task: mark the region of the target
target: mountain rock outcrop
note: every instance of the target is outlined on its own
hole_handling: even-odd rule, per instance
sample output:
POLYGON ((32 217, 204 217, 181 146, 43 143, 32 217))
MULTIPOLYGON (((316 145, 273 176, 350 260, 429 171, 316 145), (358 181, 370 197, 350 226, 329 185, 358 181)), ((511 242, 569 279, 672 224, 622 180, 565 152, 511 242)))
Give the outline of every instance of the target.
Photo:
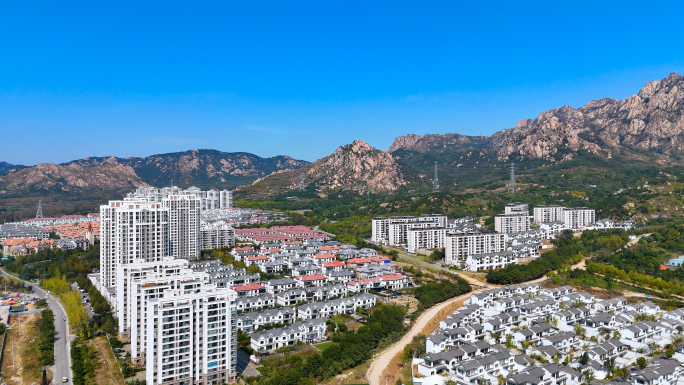
POLYGON ((269 194, 280 193, 300 188, 303 176, 305 185, 313 185, 318 192, 324 194, 334 191, 353 191, 358 193, 373 192, 391 192, 407 183, 399 165, 394 159, 389 152, 377 149, 360 140, 356 140, 352 143, 340 147, 330 155, 304 166, 297 170, 279 171, 258 180, 244 190, 259 191, 269 194))
POLYGON ((391 153, 401 150, 423 153, 430 152, 452 152, 456 157, 469 149, 480 149, 483 157, 490 156, 500 161, 516 159, 541 159, 553 161, 561 161, 571 159, 581 150, 607 157, 614 153, 637 155, 644 152, 679 157, 684 143, 684 76, 672 73, 662 80, 648 82, 637 94, 621 100, 607 98, 591 101, 577 109, 567 106, 542 112, 534 119, 522 119, 514 128, 502 130, 488 137, 452 134, 419 136, 411 135, 397 137, 390 148, 391 153))

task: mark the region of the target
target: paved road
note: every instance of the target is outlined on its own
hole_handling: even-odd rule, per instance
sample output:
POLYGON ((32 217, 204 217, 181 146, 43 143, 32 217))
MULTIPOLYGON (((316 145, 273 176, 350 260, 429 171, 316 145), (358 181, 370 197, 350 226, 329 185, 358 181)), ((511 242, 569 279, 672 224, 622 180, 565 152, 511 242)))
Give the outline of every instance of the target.
MULTIPOLYGON (((34 283, 22 281, 32 286, 35 296, 42 298, 47 298, 49 308, 53 311, 55 318, 55 328, 56 332, 54 352, 55 362, 53 373, 53 384, 61 383, 62 377, 67 377, 68 381, 67 384, 72 384, 72 380, 73 376, 71 366, 70 345, 75 336, 68 333, 68 326, 66 320, 66 312, 60 303, 51 295, 48 297, 47 293, 34 283)), ((0 268, 0 276, 8 277, 9 275, 4 270, 0 268)))

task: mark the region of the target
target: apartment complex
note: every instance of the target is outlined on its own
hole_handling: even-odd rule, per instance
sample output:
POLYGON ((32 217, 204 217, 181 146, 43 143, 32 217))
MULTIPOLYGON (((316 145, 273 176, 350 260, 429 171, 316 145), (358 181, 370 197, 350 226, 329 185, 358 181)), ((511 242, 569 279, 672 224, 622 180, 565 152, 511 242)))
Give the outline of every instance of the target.
POLYGON ((465 234, 447 234, 445 238, 445 263, 453 265, 463 263, 469 255, 491 253, 498 253, 506 249, 505 234, 492 232, 476 232, 465 234))
POLYGON ((169 296, 150 299, 147 303, 147 312, 149 316, 149 331, 147 335, 146 368, 146 379, 148 384, 173 385, 200 384, 211 385, 233 381, 237 378, 236 365, 236 323, 237 319, 236 308, 236 293, 228 289, 219 289, 211 285, 207 285, 194 292, 187 294, 182 290, 172 290, 169 296))
POLYGON ((213 189, 205 191, 193 186, 185 190, 175 186, 158 189, 153 187, 145 188, 139 188, 134 192, 127 194, 126 198, 139 199, 146 199, 152 201, 160 202, 172 195, 191 195, 198 199, 201 210, 226 209, 232 207, 232 192, 227 190, 220 190, 213 189))
POLYGON ((158 261, 169 255, 169 209, 164 207, 161 202, 153 202, 129 199, 112 201, 105 205, 100 206, 100 230, 101 234, 100 249, 100 261, 101 285, 105 288, 113 287, 116 283, 117 277, 117 269, 120 264, 127 264, 137 261, 158 261))

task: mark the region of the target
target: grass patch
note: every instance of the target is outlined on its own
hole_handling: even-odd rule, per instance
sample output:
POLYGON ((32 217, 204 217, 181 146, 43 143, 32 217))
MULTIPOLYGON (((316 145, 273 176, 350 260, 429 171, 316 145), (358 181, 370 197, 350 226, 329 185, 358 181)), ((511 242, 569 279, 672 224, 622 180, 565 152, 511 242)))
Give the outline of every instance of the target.
POLYGON ((338 344, 336 343, 331 341, 327 341, 327 342, 320 343, 316 345, 313 345, 323 352, 328 349, 334 345, 338 344))

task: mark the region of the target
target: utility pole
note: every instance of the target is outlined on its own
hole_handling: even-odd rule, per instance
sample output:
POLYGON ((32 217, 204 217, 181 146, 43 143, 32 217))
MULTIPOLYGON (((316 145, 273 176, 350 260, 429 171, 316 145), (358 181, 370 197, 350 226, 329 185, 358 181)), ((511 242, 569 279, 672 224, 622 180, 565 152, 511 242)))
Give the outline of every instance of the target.
POLYGON ((515 163, 511 162, 510 167, 510 178, 508 188, 508 193, 515 193, 517 190, 515 179, 515 163))
POLYGON ((438 177, 438 164, 439 163, 435 162, 434 167, 434 172, 433 187, 432 192, 435 193, 439 192, 440 191, 440 187, 438 177))

